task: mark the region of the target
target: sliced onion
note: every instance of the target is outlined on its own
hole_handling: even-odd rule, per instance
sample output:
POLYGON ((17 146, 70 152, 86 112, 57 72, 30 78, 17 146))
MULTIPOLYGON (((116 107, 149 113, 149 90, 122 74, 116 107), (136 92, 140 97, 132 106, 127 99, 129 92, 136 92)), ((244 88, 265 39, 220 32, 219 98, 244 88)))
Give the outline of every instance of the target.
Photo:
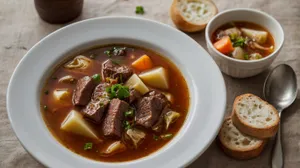
POLYGON ((115 154, 118 153, 125 151, 127 149, 125 145, 125 143, 124 145, 121 141, 117 141, 115 142, 110 145, 109 146, 102 154, 106 156, 110 156, 115 154))
POLYGON ((175 122, 180 116, 180 113, 172 111, 168 111, 170 112, 167 112, 164 118, 165 120, 166 125, 166 129, 167 131, 170 125, 171 124, 175 122))
POLYGON ((84 56, 80 55, 76 57, 71 61, 65 64, 64 67, 70 69, 85 69, 89 66, 92 61, 92 60, 84 56))
POLYGON ((69 75, 62 77, 57 81, 60 83, 75 83, 76 81, 76 80, 73 76, 69 75))
POLYGON ((132 129, 128 129, 125 134, 125 139, 126 141, 130 141, 130 143, 132 143, 136 149, 141 143, 142 143, 146 136, 146 134, 142 131, 136 128, 130 128, 132 129))

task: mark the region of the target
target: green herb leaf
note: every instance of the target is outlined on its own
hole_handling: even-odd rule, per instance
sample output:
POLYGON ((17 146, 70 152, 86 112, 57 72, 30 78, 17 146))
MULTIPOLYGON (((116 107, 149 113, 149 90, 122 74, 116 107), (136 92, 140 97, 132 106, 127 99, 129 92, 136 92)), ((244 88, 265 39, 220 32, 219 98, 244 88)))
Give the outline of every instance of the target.
POLYGON ((117 92, 117 97, 120 99, 124 99, 130 96, 129 88, 127 86, 123 86, 120 88, 119 89, 117 92))
POLYGON ((130 129, 132 127, 129 121, 124 121, 124 125, 123 125, 125 129, 126 130, 130 129))
POLYGON ((233 43, 233 47, 244 47, 246 41, 245 38, 241 37, 237 38, 233 43))
POLYGON ((135 13, 138 14, 144 14, 145 12, 143 6, 136 6, 136 8, 135 13))
POLYGON ((153 139, 156 141, 160 140, 159 139, 159 136, 155 135, 153 135, 153 139))
POLYGON ((48 95, 50 93, 48 92, 50 91, 46 90, 45 89, 44 94, 48 95))
POLYGON ((54 77, 51 78, 54 80, 58 79, 58 78, 54 76, 54 77))
POLYGON ((84 148, 84 150, 91 150, 93 146, 93 143, 89 142, 90 143, 85 143, 84 148))
POLYGON ((95 82, 100 83, 101 81, 101 76, 98 74, 94 74, 92 77, 95 82))
POLYGON ((46 112, 48 109, 49 108, 45 105, 44 104, 43 108, 46 112))
POLYGON ((249 55, 248 54, 244 54, 244 58, 245 60, 249 60, 249 55))
POLYGON ((237 34, 235 33, 231 33, 229 36, 231 40, 232 41, 236 40, 237 36, 237 34))
POLYGON ((173 137, 173 134, 165 134, 160 136, 161 138, 161 139, 165 140, 169 139, 173 137))
POLYGON ((126 98, 130 96, 129 89, 127 86, 123 86, 120 84, 115 84, 110 87, 106 88, 106 91, 109 95, 110 99, 117 98, 121 99, 121 100, 126 98))
POLYGON ((130 118, 134 117, 134 110, 135 109, 131 108, 129 110, 124 113, 126 114, 124 114, 126 118, 130 118))
POLYGON ((105 53, 110 59, 112 57, 111 52, 110 50, 106 50, 108 51, 104 51, 104 55, 105 53))
POLYGON ((111 87, 107 87, 106 90, 107 93, 111 93, 111 87))

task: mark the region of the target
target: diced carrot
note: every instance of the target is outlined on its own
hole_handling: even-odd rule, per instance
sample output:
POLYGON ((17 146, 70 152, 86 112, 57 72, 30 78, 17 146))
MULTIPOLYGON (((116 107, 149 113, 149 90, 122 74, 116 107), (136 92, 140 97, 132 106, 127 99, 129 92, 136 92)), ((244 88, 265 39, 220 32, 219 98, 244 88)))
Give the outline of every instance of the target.
POLYGON ((145 55, 143 55, 132 63, 132 67, 140 71, 142 71, 150 69, 154 66, 153 65, 152 61, 149 56, 145 55))
POLYGON ((227 54, 233 51, 234 49, 229 36, 225 36, 227 37, 224 37, 218 41, 213 44, 216 49, 220 52, 224 54, 227 54))

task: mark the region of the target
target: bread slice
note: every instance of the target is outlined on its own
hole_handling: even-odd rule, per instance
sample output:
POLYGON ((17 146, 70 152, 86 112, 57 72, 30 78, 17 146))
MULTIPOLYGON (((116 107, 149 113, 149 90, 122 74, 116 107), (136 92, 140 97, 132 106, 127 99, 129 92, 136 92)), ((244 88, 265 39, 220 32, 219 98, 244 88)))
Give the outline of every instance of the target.
POLYGON ((244 94, 237 97, 234 102, 233 109, 232 120, 234 125, 242 132, 249 135, 262 139, 271 137, 275 135, 278 129, 280 118, 279 120, 279 115, 276 109, 271 105, 257 96, 250 94, 244 94))
POLYGON ((226 154, 236 159, 243 159, 241 160, 249 159, 253 158, 259 155, 262 151, 264 147, 266 141, 264 140, 258 139, 254 137, 249 136, 240 132, 232 123, 232 122, 231 118, 226 118, 224 122, 220 131, 218 137, 220 144, 221 147, 226 154))
POLYGON ((181 30, 187 32, 194 32, 199 31, 204 29, 211 18, 217 14, 218 10, 214 3, 210 0, 173 0, 173 2, 171 6, 170 11, 171 18, 176 26, 177 27, 181 30))

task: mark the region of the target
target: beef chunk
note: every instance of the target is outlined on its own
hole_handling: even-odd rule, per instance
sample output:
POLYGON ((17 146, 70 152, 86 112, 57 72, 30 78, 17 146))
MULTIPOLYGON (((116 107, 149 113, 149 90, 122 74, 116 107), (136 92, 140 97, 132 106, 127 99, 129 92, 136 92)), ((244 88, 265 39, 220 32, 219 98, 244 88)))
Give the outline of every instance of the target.
POLYGON ((131 104, 136 100, 140 98, 141 98, 142 94, 138 91, 133 88, 131 89, 130 89, 129 93, 130 91, 130 96, 125 100, 130 104, 131 104))
POLYGON ((76 85, 76 87, 73 94, 72 101, 74 105, 87 105, 91 98, 92 93, 96 85, 96 84, 91 77, 87 76, 83 77, 84 78, 79 79, 76 85))
POLYGON ((153 126, 154 124, 158 119, 161 113, 164 108, 168 103, 168 101, 164 95, 163 94, 156 91, 150 91, 150 92, 146 94, 143 98, 139 99, 136 104, 136 124, 139 125, 146 127, 144 128, 149 128, 153 126))
POLYGON ((93 93, 91 101, 88 104, 83 110, 84 116, 86 118, 97 124, 100 124, 101 122, 102 117, 110 101, 106 91, 105 90, 109 85, 106 83, 101 83, 103 84, 99 84, 95 89, 93 93))
POLYGON ((122 133, 122 125, 124 118, 124 113, 128 110, 129 104, 124 101, 117 99, 112 99, 108 108, 108 110, 106 116, 104 120, 102 129, 103 133, 105 136, 114 137, 120 138, 122 133))
POLYGON ((102 83, 98 85, 97 86, 94 91, 92 96, 92 100, 97 100, 103 98, 108 98, 108 93, 106 92, 106 88, 110 86, 108 83, 102 83))
POLYGON ((118 79, 119 84, 120 83, 124 83, 133 73, 133 70, 129 67, 125 65, 120 65, 113 63, 113 61, 109 59, 110 60, 105 61, 102 65, 102 74, 106 80, 106 78, 118 79))
POLYGON ((160 131, 161 133, 165 125, 164 118, 167 112, 171 111, 170 106, 168 105, 166 105, 161 113, 157 122, 152 126, 152 130, 159 133, 160 131))

